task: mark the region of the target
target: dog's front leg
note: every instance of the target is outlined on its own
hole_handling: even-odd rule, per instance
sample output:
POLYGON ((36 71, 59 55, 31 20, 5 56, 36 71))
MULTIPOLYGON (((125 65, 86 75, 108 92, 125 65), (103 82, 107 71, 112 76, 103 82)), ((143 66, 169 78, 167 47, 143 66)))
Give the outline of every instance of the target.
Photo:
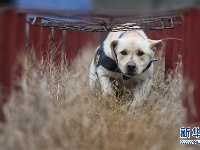
POLYGON ((99 67, 98 67, 96 71, 98 79, 100 83, 101 88, 103 93, 103 95, 108 95, 113 96, 114 94, 114 92, 112 88, 112 84, 110 79, 109 72, 106 71, 108 70, 106 70, 101 66, 99 67))
POLYGON ((140 105, 142 101, 146 100, 150 92, 151 87, 153 82, 151 78, 150 80, 143 81, 137 84, 134 90, 134 97, 132 101, 130 103, 130 108, 132 108, 136 106, 139 106, 140 105))
POLYGON ((114 95, 114 91, 113 91, 112 87, 111 83, 112 84, 110 80, 110 77, 107 72, 104 68, 100 66, 101 67, 97 68, 97 71, 96 71, 98 79, 100 83, 103 94, 104 95, 108 95, 112 96, 114 95))
POLYGON ((99 79, 100 84, 102 89, 103 95, 108 95, 113 96, 114 94, 114 92, 111 85, 112 83, 111 84, 110 80, 108 76, 100 76, 99 79))

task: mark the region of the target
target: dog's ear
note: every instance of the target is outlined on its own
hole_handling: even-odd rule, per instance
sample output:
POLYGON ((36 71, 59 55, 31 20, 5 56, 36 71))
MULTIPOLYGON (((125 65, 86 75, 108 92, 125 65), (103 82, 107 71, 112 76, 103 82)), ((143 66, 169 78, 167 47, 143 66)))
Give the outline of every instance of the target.
POLYGON ((110 46, 112 55, 116 62, 117 62, 117 56, 115 50, 118 43, 118 40, 115 40, 111 42, 110 46))
POLYGON ((150 40, 149 38, 149 42, 151 46, 151 49, 155 52, 157 50, 162 50, 163 46, 163 44, 162 40, 150 40))

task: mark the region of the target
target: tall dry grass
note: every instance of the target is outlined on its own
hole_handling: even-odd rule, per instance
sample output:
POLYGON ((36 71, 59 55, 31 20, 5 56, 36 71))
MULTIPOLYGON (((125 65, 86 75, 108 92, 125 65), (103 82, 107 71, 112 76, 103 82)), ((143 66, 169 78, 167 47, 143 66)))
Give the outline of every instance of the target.
POLYGON ((7 122, 0 124, 0 149, 23 150, 65 149, 90 149, 94 150, 103 149, 149 149, 156 150, 164 149, 168 150, 183 149, 189 148, 179 144, 179 128, 185 125, 185 111, 181 103, 182 79, 181 63, 177 68, 173 79, 170 74, 164 81, 164 64, 161 56, 156 64, 153 86, 147 101, 133 111, 127 112, 123 112, 119 111, 120 106, 114 103, 115 99, 103 97, 99 90, 91 93, 88 83, 89 64, 92 58, 94 52, 88 50, 81 54, 75 61, 71 70, 69 70, 67 65, 63 65, 59 66, 55 65, 51 59, 37 63, 32 55, 20 59, 23 65, 24 73, 21 80, 16 83, 22 85, 22 90, 17 92, 13 92, 9 102, 5 105, 4 110, 7 122), (107 101, 114 102, 108 105, 107 101))

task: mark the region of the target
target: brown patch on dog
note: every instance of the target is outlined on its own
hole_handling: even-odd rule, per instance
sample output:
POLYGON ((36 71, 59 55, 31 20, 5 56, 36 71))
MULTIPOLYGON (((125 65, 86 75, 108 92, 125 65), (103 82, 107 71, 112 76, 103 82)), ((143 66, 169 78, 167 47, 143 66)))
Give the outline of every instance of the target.
POLYGON ((115 50, 114 50, 118 43, 118 41, 116 40, 114 41, 112 41, 110 45, 112 55, 116 62, 118 63, 117 56, 115 50))
POLYGON ((162 40, 150 40, 149 38, 149 43, 151 44, 151 48, 153 51, 158 50, 162 50, 163 46, 163 44, 162 40))

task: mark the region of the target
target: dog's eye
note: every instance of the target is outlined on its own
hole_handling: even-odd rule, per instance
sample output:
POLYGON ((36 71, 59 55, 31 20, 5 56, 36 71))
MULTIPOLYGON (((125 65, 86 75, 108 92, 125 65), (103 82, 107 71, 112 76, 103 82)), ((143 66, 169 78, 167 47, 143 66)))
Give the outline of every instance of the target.
POLYGON ((124 51, 119 52, 123 55, 127 55, 127 53, 128 52, 124 51))
POLYGON ((144 54, 144 52, 140 51, 136 54, 139 56, 145 55, 144 54))

